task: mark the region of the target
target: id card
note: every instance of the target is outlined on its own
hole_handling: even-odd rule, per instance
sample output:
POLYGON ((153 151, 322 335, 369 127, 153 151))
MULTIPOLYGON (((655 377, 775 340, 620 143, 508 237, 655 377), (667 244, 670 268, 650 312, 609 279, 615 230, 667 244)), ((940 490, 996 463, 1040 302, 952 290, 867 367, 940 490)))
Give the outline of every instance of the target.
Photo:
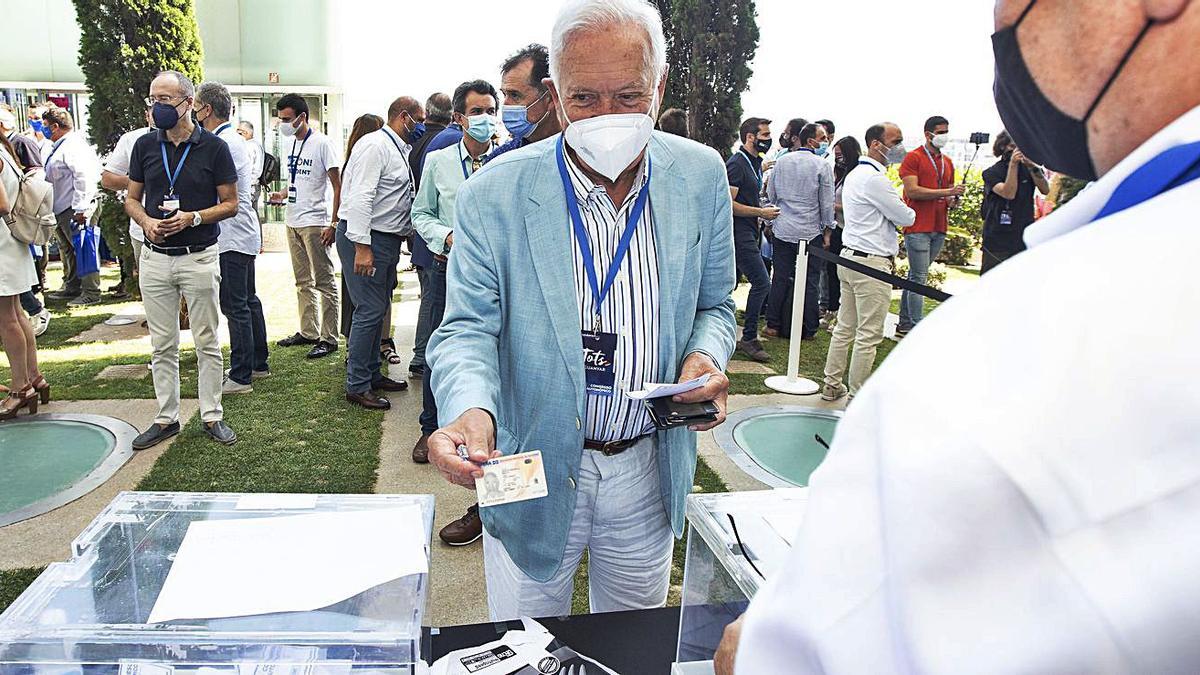
POLYGON ((288 196, 287 200, 289 204, 295 204, 297 201, 297 188, 293 185, 289 185, 288 190, 288 196))
POLYGON ((1001 212, 999 219, 999 225, 1011 225, 1013 221, 1011 211, 1005 210, 1001 212))
POLYGON ((483 477, 475 480, 479 506, 486 507, 545 497, 548 493, 542 457, 540 450, 493 458, 482 464, 483 477))
POLYGON ((588 394, 604 396, 612 396, 614 391, 615 375, 615 354, 617 343, 617 334, 587 330, 581 332, 584 357, 584 364, 586 380, 586 390, 588 394))
POLYGON ((164 214, 169 215, 177 212, 180 208, 180 202, 178 197, 173 194, 168 194, 164 196, 160 209, 164 214))

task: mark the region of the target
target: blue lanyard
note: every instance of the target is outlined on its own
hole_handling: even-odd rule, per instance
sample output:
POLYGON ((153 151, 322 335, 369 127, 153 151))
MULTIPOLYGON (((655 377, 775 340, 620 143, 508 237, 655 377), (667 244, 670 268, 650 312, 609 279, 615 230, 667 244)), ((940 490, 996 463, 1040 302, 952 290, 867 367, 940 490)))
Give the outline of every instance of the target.
POLYGON ((757 179, 760 192, 762 189, 762 174, 760 170, 755 168, 753 163, 744 150, 739 148, 738 153, 745 161, 749 166, 757 179))
POLYGON ((169 164, 165 141, 160 141, 160 146, 162 157, 163 166, 169 183, 168 195, 175 195, 174 186, 183 168, 192 146, 192 143, 186 143, 184 151, 174 172, 171 171, 169 164))
POLYGON ((303 151, 305 145, 313 132, 311 128, 301 141, 299 151, 296 150, 296 142, 294 138, 293 143, 293 147, 292 152, 289 156, 289 164, 290 184, 294 187, 298 168, 298 163, 303 151))
POLYGON ((591 288, 596 308, 594 330, 600 331, 600 309, 615 280, 629 247, 638 222, 643 214, 647 200, 651 173, 650 161, 647 154, 646 176, 633 207, 628 215, 626 225, 605 278, 604 286, 600 288, 595 270, 594 257, 590 246, 566 163, 562 135, 557 144, 557 163, 564 190, 567 206, 589 284, 591 288))
POLYGON ((218 136, 227 128, 231 127, 231 122, 226 122, 218 127, 213 133, 218 136))
POLYGON ((865 160, 860 160, 857 164, 868 166, 872 168, 878 172, 881 170, 873 163, 865 160))
POLYGON ((48 166, 50 162, 54 155, 65 140, 65 137, 54 144, 51 151, 48 156, 44 164, 48 166))

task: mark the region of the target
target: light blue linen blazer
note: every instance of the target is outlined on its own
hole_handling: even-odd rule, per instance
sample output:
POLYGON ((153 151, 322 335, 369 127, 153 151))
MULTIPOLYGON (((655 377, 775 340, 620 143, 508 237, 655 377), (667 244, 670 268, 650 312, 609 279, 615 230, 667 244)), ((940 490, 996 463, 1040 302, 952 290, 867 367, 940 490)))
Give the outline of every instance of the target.
MULTIPOLYGON (((530 578, 548 580, 561 564, 576 499, 575 486, 580 464, 585 412, 585 386, 579 305, 575 294, 572 228, 556 160, 558 135, 496 158, 462 185, 457 198, 453 251, 449 258, 445 317, 427 346, 432 388, 438 403, 440 423, 446 425, 471 408, 485 409, 496 419, 496 447, 505 454, 541 450, 550 494, 543 498, 483 509, 481 515, 488 533, 502 541, 510 557, 530 578)), ((652 170, 649 208, 653 209, 659 270, 660 382, 675 382, 683 359, 694 351, 711 355, 723 368, 735 345, 735 267, 731 204, 724 165, 716 151, 687 139, 655 131, 649 145, 652 170)), ((663 503, 677 537, 683 533, 685 497, 692 491, 696 452, 696 435, 683 427, 655 434, 663 503)))

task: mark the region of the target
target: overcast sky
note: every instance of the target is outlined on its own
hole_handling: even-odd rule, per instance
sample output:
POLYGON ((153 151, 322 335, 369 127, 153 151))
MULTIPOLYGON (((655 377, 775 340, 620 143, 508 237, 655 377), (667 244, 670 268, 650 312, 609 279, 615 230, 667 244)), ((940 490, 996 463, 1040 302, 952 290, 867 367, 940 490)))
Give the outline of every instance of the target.
MULTIPOLYGON (((764 116, 778 121, 772 129, 776 137, 789 117, 830 118, 837 124, 838 136, 852 134, 860 138, 869 124, 886 119, 900 124, 910 147, 919 141, 923 121, 934 113, 948 117, 954 137, 965 137, 972 131, 996 132, 1000 128, 992 97, 992 3, 985 0, 848 0, 816 3, 800 0, 756 0, 761 39, 753 65, 754 75, 742 100, 745 115, 764 116)), ((481 0, 418 3, 377 0, 346 0, 338 2, 344 108, 348 123, 364 112, 382 114, 393 98, 406 93, 422 99, 437 89, 449 93, 463 80, 484 78, 499 86, 499 67, 505 57, 530 41, 547 44, 560 0, 526 0, 501 5, 481 0)))

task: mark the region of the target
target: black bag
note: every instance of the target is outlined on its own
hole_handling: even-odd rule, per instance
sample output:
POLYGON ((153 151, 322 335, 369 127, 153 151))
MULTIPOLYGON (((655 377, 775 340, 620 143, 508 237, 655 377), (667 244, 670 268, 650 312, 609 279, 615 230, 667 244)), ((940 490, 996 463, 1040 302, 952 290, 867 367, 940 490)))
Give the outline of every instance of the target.
POLYGON ((269 189, 272 183, 280 180, 280 163, 277 157, 269 153, 264 153, 263 170, 258 180, 259 184, 265 188, 269 189))

